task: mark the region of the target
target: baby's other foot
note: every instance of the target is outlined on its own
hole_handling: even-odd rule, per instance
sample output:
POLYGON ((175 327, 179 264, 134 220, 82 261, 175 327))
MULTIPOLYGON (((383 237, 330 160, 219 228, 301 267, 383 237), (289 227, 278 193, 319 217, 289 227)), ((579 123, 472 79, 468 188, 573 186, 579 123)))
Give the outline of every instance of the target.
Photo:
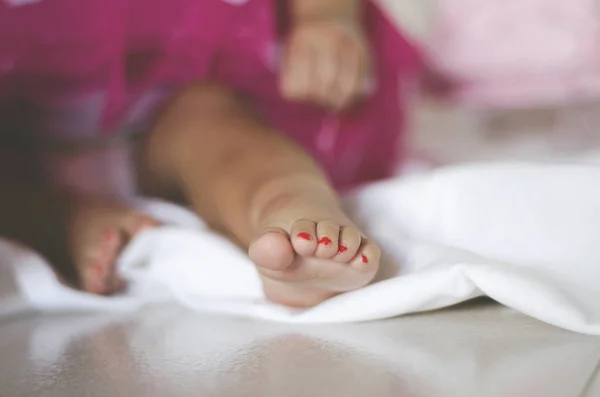
POLYGON ((358 229, 344 214, 338 206, 327 203, 320 204, 313 199, 304 205, 301 200, 292 200, 293 204, 278 208, 265 215, 258 236, 249 247, 249 254, 261 275, 266 296, 270 300, 284 305, 296 307, 308 307, 313 306, 337 294, 357 289, 367 285, 373 280, 379 267, 380 253, 379 247, 360 234, 358 229))
POLYGON ((79 278, 81 288, 87 292, 106 295, 117 292, 124 287, 123 281, 117 276, 115 266, 116 260, 121 251, 132 238, 143 229, 157 226, 157 222, 152 218, 123 205, 93 200, 82 200, 75 204, 70 216, 68 228, 71 256, 79 278))

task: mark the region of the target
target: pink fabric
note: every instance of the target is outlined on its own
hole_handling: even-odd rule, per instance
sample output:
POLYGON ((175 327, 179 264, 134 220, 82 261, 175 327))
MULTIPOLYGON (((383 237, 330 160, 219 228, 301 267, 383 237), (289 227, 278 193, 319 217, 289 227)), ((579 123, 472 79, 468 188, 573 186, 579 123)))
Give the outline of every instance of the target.
POLYGON ((42 135, 65 139, 146 129, 154 113, 175 90, 194 81, 216 80, 247 95, 255 107, 271 125, 297 140, 325 166, 337 186, 346 186, 388 176, 395 164, 403 122, 402 95, 398 92, 401 84, 413 75, 419 63, 416 51, 374 6, 369 4, 366 16, 375 60, 378 83, 374 95, 344 117, 332 115, 316 107, 286 102, 277 91, 278 53, 280 43, 274 0, 223 1, 219 0, 43 0, 28 5, 8 6, 13 0, 0 0, 0 119, 3 127, 35 136, 42 135))
POLYGON ((600 98, 600 12, 597 1, 591 0, 440 0, 439 18, 430 53, 434 65, 458 83, 453 94, 455 98, 470 104, 482 106, 506 106, 510 107, 555 105, 576 101, 600 98))

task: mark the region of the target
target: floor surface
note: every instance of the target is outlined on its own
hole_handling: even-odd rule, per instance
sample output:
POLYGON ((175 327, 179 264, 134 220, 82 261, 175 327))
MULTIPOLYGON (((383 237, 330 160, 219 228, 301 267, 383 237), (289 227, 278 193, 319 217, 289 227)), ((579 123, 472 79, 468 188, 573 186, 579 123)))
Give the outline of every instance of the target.
POLYGON ((547 325, 491 302, 477 301, 453 309, 372 323, 328 326, 292 326, 196 314, 176 306, 160 306, 149 308, 134 316, 122 317, 90 315, 80 316, 33 316, 0 323, 0 397, 38 396, 75 397, 135 396, 272 397, 305 396, 384 397, 557 397, 600 396, 600 338, 576 334, 547 325))

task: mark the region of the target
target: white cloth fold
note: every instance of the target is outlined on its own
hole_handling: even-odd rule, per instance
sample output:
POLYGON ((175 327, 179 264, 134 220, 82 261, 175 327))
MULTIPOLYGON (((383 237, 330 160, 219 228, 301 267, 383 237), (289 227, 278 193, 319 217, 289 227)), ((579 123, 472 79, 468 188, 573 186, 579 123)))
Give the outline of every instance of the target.
POLYGON ((35 253, 8 241, 0 242, 0 317, 32 309, 49 312, 76 310, 134 310, 149 302, 175 300, 195 310, 298 323, 367 321, 446 307, 478 296, 488 296, 501 303, 545 322, 577 332, 600 335, 600 166, 588 164, 498 163, 466 165, 369 186, 351 194, 347 200, 348 208, 366 233, 380 244, 385 254, 381 273, 375 283, 362 289, 337 296, 311 309, 303 310, 285 308, 267 302, 263 297, 259 277, 245 254, 224 238, 211 232, 189 211, 169 204, 145 201, 141 204, 144 210, 167 222, 166 226, 143 232, 123 251, 118 263, 121 273, 129 282, 129 290, 121 296, 108 298, 80 293, 61 285, 48 265, 35 253))

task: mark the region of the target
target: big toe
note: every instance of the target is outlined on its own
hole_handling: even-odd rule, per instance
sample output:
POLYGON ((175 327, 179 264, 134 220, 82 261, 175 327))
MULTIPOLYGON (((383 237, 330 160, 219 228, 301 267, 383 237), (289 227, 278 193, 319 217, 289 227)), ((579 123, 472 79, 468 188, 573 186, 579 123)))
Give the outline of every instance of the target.
POLYGON ((282 271, 287 269, 293 262, 295 253, 291 244, 289 238, 285 232, 281 230, 272 230, 263 234, 252 242, 249 248, 249 256, 256 265, 269 271, 282 271))

